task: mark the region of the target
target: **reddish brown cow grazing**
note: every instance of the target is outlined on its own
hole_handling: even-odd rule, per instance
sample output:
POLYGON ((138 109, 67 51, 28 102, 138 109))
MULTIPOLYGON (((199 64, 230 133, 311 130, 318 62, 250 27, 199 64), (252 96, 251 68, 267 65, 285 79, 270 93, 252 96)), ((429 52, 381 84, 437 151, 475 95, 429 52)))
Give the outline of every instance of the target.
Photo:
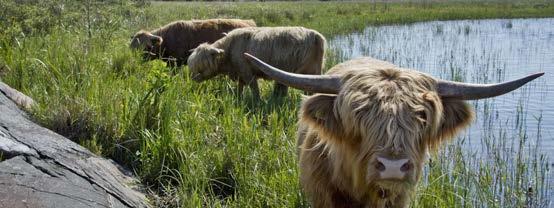
POLYGON ((190 50, 196 48, 199 44, 207 42, 211 43, 223 37, 224 34, 236 28, 249 27, 256 27, 254 20, 228 19, 209 19, 207 20, 175 21, 162 27, 149 32, 142 30, 136 33, 132 38, 130 47, 136 49, 142 49, 144 52, 144 58, 148 60, 160 58, 168 63, 180 65, 186 64, 186 62, 191 53, 190 50))
POLYGON ((491 85, 468 84, 439 80, 417 71, 401 68, 386 62, 366 57, 351 60, 335 66, 325 75, 302 75, 285 72, 264 63, 258 59, 246 54, 252 64, 273 79, 286 85, 313 92, 326 93, 311 95, 302 102, 298 132, 298 137, 300 168, 300 182, 314 207, 408 207, 411 195, 421 175, 427 150, 434 150, 469 124, 473 116, 473 111, 464 100, 478 99, 497 96, 511 91, 544 74, 539 73, 514 81, 491 85))

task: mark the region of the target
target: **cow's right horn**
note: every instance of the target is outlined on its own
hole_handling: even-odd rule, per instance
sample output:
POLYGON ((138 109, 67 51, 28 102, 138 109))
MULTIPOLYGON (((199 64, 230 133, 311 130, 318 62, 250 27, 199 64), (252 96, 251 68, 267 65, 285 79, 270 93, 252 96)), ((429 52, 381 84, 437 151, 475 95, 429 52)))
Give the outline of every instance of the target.
POLYGON ((532 74, 522 78, 502 83, 494 84, 477 84, 454 82, 455 81, 438 80, 438 91, 440 96, 444 98, 448 98, 464 100, 474 100, 498 96, 512 91, 535 79, 544 75, 544 71, 539 73, 532 74))
POLYGON ((250 63, 258 69, 262 71, 274 80, 283 84, 289 86, 306 91, 316 93, 323 93, 336 94, 339 92, 341 85, 341 80, 340 76, 332 75, 310 75, 290 73, 276 68, 270 65, 247 53, 244 53, 245 56, 250 63))

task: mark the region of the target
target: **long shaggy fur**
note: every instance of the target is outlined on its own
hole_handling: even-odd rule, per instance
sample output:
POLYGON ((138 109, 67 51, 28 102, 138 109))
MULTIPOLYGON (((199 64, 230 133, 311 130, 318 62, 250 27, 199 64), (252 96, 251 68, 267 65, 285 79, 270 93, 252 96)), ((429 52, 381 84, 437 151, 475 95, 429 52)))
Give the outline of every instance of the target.
POLYGON ((442 100, 436 92, 436 82, 432 77, 416 71, 399 68, 389 63, 365 57, 352 60, 333 67, 328 73, 341 75, 343 84, 338 95, 317 94, 309 97, 302 103, 299 125, 299 136, 301 183, 314 207, 408 207, 410 196, 421 174, 427 151, 435 149, 444 141, 454 136, 459 130, 468 125, 474 113, 464 101, 442 100), (376 161, 376 156, 383 155, 410 159, 414 166, 403 181, 389 181, 379 180, 379 172, 373 165, 376 161))
POLYGON ((202 43, 212 43, 223 37, 225 33, 237 28, 248 27, 256 27, 254 20, 228 19, 209 19, 207 20, 175 21, 155 30, 149 31, 141 30, 134 35, 131 41, 131 48, 138 48, 143 49, 145 53, 145 57, 150 59, 161 58, 164 60, 170 60, 175 59, 178 65, 186 64, 186 62, 191 53, 190 50, 195 48, 202 43))
MULTIPOLYGON (((226 74, 231 78, 239 81, 239 90, 242 85, 248 84, 252 89, 254 96, 259 96, 256 78, 266 78, 264 73, 254 68, 247 62, 243 56, 245 52, 249 53, 272 65, 287 71, 302 74, 321 74, 325 50, 326 40, 321 34, 313 30, 300 27, 251 27, 249 28, 242 28, 231 31, 228 35, 212 44, 202 44, 198 46, 188 60, 191 75, 195 80, 200 81, 208 79, 219 74, 226 74)), ((282 86, 276 85, 277 88, 286 91, 286 87, 282 86)))

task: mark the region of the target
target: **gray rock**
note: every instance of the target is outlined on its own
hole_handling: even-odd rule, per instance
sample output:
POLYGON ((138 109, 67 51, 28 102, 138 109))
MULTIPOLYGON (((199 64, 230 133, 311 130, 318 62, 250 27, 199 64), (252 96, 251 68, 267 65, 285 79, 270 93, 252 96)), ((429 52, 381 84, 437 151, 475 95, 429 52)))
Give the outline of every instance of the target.
MULTIPOLYGON (((7 134, 0 130, 0 151, 4 153, 4 157, 10 157, 18 155, 29 155, 38 156, 38 153, 32 149, 23 144, 19 143, 13 139, 9 139, 7 134)), ((1 130, 4 127, 0 127, 1 130)))
POLYGON ((18 105, 24 108, 28 109, 32 107, 35 103, 34 100, 20 92, 10 87, 4 83, 0 81, 0 92, 9 98, 18 105))
MULTIPOLYGON (((138 181, 120 166, 111 160, 99 157, 68 139, 32 122, 24 111, 20 110, 16 104, 5 95, 16 95, 20 98, 22 94, 10 88, 10 93, 4 92, 7 85, 0 82, 0 155, 7 160, 0 162, 0 207, 73 207, 148 207, 149 205, 144 194, 139 191, 138 181)), ((27 109, 29 101, 25 98, 26 102, 18 105, 27 109)))

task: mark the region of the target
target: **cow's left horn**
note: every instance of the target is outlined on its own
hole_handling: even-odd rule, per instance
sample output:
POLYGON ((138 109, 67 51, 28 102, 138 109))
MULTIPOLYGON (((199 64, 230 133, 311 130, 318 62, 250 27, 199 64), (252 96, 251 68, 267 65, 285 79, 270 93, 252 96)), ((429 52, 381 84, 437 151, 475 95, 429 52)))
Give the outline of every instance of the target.
POLYGON ((319 93, 323 93, 336 94, 339 92, 341 85, 341 80, 340 76, 332 75, 310 75, 290 73, 276 68, 270 65, 247 53, 244 53, 245 57, 249 60, 251 64, 257 68, 262 71, 272 79, 285 85, 310 92, 319 93))
POLYGON ((474 84, 457 82, 442 80, 438 80, 438 92, 440 96, 444 98, 448 98, 464 100, 473 100, 486 98, 498 96, 512 91, 537 78, 545 74, 544 72, 540 72, 518 79, 506 82, 495 84, 474 84))

